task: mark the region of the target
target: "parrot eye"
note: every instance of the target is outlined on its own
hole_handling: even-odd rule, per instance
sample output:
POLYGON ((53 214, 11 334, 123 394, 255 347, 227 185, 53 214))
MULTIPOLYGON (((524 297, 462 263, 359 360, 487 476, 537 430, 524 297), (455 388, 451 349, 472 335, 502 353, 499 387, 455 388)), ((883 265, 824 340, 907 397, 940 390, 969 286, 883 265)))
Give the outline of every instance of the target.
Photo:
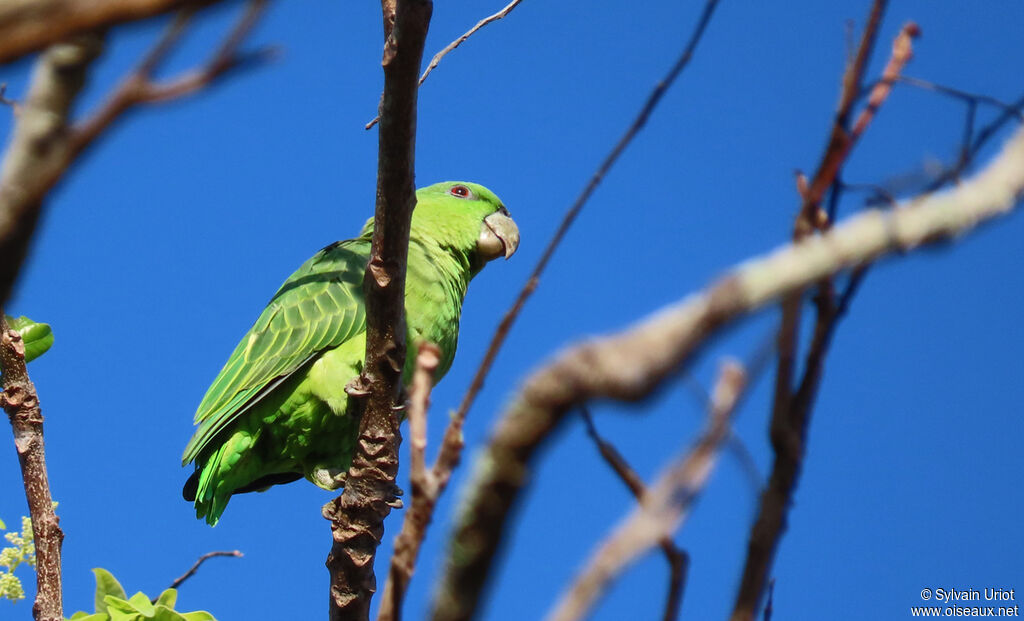
POLYGON ((449 193, 453 196, 460 198, 471 198, 472 194, 471 190, 467 187, 463 185, 455 185, 450 188, 449 193))

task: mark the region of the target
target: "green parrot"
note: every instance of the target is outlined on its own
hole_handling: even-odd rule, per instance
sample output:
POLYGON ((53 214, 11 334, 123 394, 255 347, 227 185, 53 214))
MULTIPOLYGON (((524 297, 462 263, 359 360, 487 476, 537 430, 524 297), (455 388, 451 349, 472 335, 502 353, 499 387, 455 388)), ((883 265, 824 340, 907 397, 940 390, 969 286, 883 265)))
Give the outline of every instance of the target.
MULTIPOLYGON (((369 220, 358 238, 333 243, 314 255, 283 283, 247 334, 242 339, 206 393, 195 414, 196 429, 183 454, 183 465, 194 462, 195 470, 182 491, 185 499, 194 502, 197 516, 215 526, 232 494, 264 490, 272 485, 304 478, 327 490, 342 488, 357 438, 359 422, 348 409, 347 384, 361 372, 365 351, 365 311, 362 284, 370 253, 373 219, 369 220)), ((437 343, 442 353, 435 383, 448 371, 455 353, 462 304, 469 282, 488 262, 499 257, 509 258, 518 247, 519 231, 497 195, 481 185, 465 182, 446 182, 419 189, 411 223, 405 296, 408 351, 402 381, 410 381, 419 342, 437 343)))

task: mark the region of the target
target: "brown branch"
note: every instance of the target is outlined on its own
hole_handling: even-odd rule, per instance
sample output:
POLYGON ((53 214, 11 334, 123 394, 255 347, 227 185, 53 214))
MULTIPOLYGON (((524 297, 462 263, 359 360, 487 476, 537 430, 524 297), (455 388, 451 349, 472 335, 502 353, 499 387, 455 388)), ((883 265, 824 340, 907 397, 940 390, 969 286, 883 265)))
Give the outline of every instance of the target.
POLYGON ((440 360, 440 349, 432 343, 422 343, 419 348, 410 394, 408 413, 411 438, 410 445, 410 469, 411 505, 402 524, 402 530, 396 538, 389 573, 378 615, 378 621, 391 621, 401 619, 402 603, 414 570, 420 549, 438 497, 438 487, 431 471, 427 469, 425 461, 425 449, 427 441, 426 421, 434 375, 440 360))
POLYGON ((266 4, 266 0, 251 0, 242 18, 206 67, 165 83, 151 83, 149 74, 166 55, 184 28, 187 16, 179 17, 130 77, 123 82, 92 117, 72 128, 68 116, 73 98, 84 82, 87 66, 99 53, 103 43, 97 35, 85 35, 75 42, 55 46, 40 58, 28 96, 20 108, 10 145, 5 153, 0 178, 0 305, 8 298, 29 246, 46 195, 60 180, 80 153, 91 144, 122 114, 138 104, 162 101, 192 93, 210 84, 230 69, 243 65, 251 58, 236 55, 237 49, 266 4))
MULTIPOLYGON (((748 552, 733 614, 733 621, 751 621, 764 593, 765 582, 785 526, 788 510, 800 473, 810 415, 824 369, 824 361, 838 318, 832 278, 825 278, 819 284, 815 299, 817 314, 813 337, 807 353, 803 376, 795 393, 792 387, 800 321, 802 291, 795 291, 784 299, 778 346, 779 350, 770 434, 775 457, 767 488, 762 493, 758 517, 751 529, 748 552)), ((836 185, 841 167, 887 97, 912 55, 912 39, 919 35, 919 28, 912 21, 903 27, 893 43, 892 52, 881 79, 872 87, 867 103, 848 132, 844 123, 853 111, 850 93, 859 90, 863 67, 851 66, 845 75, 841 109, 833 126, 830 141, 814 179, 803 196, 802 205, 794 226, 793 239, 799 240, 831 226, 820 207, 825 192, 836 185)), ((867 30, 878 28, 884 3, 876 0, 867 30)), ((865 31, 858 59, 876 36, 865 31)))
POLYGON ((585 187, 564 215, 560 224, 512 306, 504 315, 491 340, 483 358, 457 410, 453 415, 446 429, 433 469, 434 476, 439 486, 439 494, 444 492, 452 472, 460 463, 463 446, 463 429, 468 413, 484 384, 486 378, 514 323, 528 299, 536 289, 545 269, 573 223, 593 193, 621 155, 644 126, 664 94, 691 60, 717 5, 718 0, 707 0, 702 13, 684 49, 666 75, 652 90, 638 114, 595 172, 585 187))
POLYGON ((194 11, 188 8, 179 13, 150 51, 146 54, 132 73, 128 75, 91 116, 77 125, 71 135, 71 152, 72 158, 85 149, 117 119, 131 109, 140 105, 166 102, 193 94, 209 86, 226 73, 256 62, 264 61, 272 56, 273 50, 265 49, 249 54, 242 54, 239 49, 266 9, 269 0, 249 0, 240 18, 211 57, 202 67, 188 71, 176 77, 159 82, 153 80, 153 73, 164 61, 184 32, 194 11))
MULTIPOLYGON (((674 621, 678 618, 681 607, 684 585, 689 563, 689 558, 686 552, 677 547, 671 537, 666 534, 658 543, 669 565, 670 572, 669 587, 663 614, 663 621, 674 621)), ((597 446, 600 454, 638 501, 648 492, 644 482, 616 448, 598 433, 589 409, 584 405, 581 410, 588 434, 597 446)))
MULTIPOLYGON (((483 27, 492 22, 502 19, 523 0, 511 0, 513 1, 497 12, 479 21, 475 26, 445 47, 432 58, 428 66, 419 79, 418 85, 422 85, 427 77, 446 55, 459 46, 472 35, 483 27)), ((379 122, 380 117, 378 115, 365 125, 366 130, 370 129, 379 122)))
POLYGON ((0 404, 9 416, 31 518, 36 554, 37 591, 33 607, 33 616, 36 621, 62 621, 61 547, 64 536, 53 507, 46 466, 43 430, 43 421, 35 388, 28 375, 24 359, 25 349, 21 334, 9 328, 4 314, 0 311, 0 367, 3 392, 0 396, 0 404))
POLYGON ((86 33, 103 29, 121 23, 144 19, 183 8, 212 4, 216 0, 5 0, 0 6, 0 63, 5 63, 52 45, 86 33))
POLYGON ((1024 193, 1024 130, 1019 131, 985 169, 956 188, 903 203, 893 210, 865 210, 823 233, 744 262, 719 281, 620 334, 586 342, 566 350, 529 377, 502 416, 474 472, 449 548, 447 564, 433 612, 435 621, 472 618, 512 509, 530 480, 530 465, 540 445, 561 426, 566 413, 594 399, 639 401, 681 371, 702 346, 726 326, 748 314, 842 270, 871 263, 889 255, 903 256, 916 248, 961 237, 977 225, 1010 212, 1024 193))
POLYGON ((656 544, 670 537, 684 522, 694 501, 704 488, 717 460, 723 442, 728 438, 730 431, 729 421, 746 383, 746 376, 741 366, 733 362, 725 362, 713 394, 707 429, 691 450, 668 469, 643 495, 634 511, 599 546, 583 570, 547 617, 548 621, 577 621, 585 616, 614 579, 623 569, 656 544))
POLYGON ((374 555, 383 532, 383 520, 398 502, 394 481, 398 466, 397 449, 400 439, 396 406, 400 402, 401 378, 407 354, 404 309, 405 277, 411 215, 415 205, 414 166, 417 90, 417 78, 433 6, 431 0, 383 0, 382 7, 385 41, 382 63, 385 81, 381 100, 376 203, 371 252, 363 284, 366 308, 366 358, 362 373, 349 390, 355 409, 362 409, 358 440, 342 496, 324 506, 323 515, 332 522, 333 547, 326 563, 330 573, 330 620, 368 619, 370 598, 377 588, 373 568, 374 555))
POLYGON ((69 42, 55 45, 46 51, 36 63, 28 92, 19 109, 0 171, 0 307, 7 301, 29 247, 41 210, 43 197, 62 175, 69 157, 68 120, 72 104, 85 82, 89 66, 102 50, 102 38, 89 33, 69 42))
MULTIPOLYGON (((231 557, 240 558, 244 556, 242 552, 238 550, 233 550, 229 551, 212 551, 204 554, 199 557, 188 571, 172 581, 168 588, 171 589, 177 589, 186 581, 194 575, 195 575, 203 563, 212 558, 219 557, 231 557)), ((156 600, 151 600, 155 603, 156 600)))

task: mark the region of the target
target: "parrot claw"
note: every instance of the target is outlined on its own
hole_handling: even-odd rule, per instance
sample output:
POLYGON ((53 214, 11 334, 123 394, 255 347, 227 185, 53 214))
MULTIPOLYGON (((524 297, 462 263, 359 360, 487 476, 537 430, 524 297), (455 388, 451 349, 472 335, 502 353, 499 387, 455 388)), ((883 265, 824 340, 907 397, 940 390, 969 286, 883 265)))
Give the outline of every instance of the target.
POLYGON ((359 398, 364 397, 370 394, 370 392, 361 375, 354 378, 346 385, 344 390, 347 395, 354 398, 359 398))

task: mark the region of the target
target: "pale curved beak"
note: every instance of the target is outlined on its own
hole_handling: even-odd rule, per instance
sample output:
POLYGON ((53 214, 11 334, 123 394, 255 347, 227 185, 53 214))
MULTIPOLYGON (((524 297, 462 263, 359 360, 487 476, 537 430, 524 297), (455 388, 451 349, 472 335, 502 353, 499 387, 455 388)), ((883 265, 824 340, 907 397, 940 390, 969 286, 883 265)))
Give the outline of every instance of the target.
POLYGON ((486 217, 483 222, 477 244, 478 253, 487 261, 503 256, 507 259, 513 255, 518 248, 520 237, 518 228, 506 209, 502 206, 498 211, 486 217))

